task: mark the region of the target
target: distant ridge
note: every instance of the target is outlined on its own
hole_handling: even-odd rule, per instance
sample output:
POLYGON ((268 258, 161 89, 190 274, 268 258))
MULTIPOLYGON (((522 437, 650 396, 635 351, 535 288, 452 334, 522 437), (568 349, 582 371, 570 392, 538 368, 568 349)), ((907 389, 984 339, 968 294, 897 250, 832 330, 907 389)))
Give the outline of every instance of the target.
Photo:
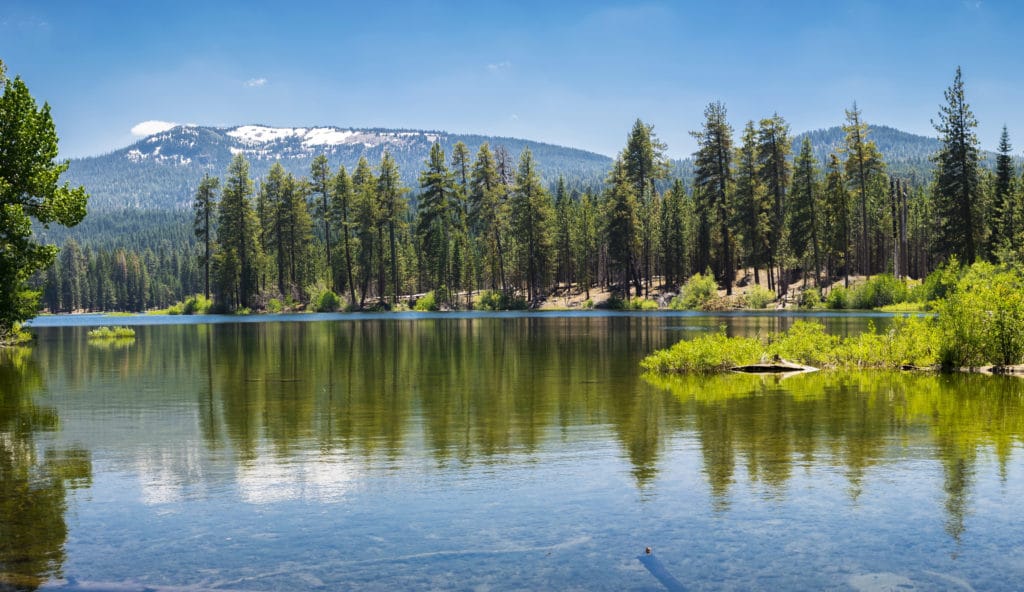
POLYGON ((521 139, 423 130, 368 128, 362 129, 329 126, 299 127, 275 127, 258 125, 228 127, 180 126, 148 136, 124 148, 99 156, 72 160, 66 178, 70 183, 85 185, 91 194, 90 211, 129 209, 175 210, 189 208, 196 186, 204 174, 222 176, 233 156, 241 152, 249 159, 254 180, 264 176, 274 162, 279 162, 292 173, 307 176, 314 156, 325 153, 334 171, 342 164, 352 171, 360 157, 366 157, 375 168, 385 148, 395 158, 405 184, 414 189, 432 143, 438 140, 450 158, 452 147, 459 141, 466 143, 473 157, 481 144, 489 143, 492 149, 502 145, 517 163, 520 152, 527 146, 533 152, 543 178, 550 184, 561 174, 574 184, 603 178, 612 163, 610 158, 592 152, 521 139))

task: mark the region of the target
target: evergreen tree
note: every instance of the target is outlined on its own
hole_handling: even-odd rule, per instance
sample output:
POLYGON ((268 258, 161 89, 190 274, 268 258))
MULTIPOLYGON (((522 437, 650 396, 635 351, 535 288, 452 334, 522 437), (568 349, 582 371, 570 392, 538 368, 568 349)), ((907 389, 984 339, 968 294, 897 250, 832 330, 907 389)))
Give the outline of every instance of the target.
POLYGON ((649 286, 652 273, 651 268, 658 218, 655 212, 656 195, 654 182, 667 176, 668 172, 668 162, 664 155, 665 145, 653 134, 653 127, 637 119, 627 139, 627 144, 621 156, 623 163, 625 177, 631 184, 638 201, 638 232, 641 244, 639 266, 644 276, 645 282, 649 286))
POLYGON ((720 102, 712 102, 705 110, 705 123, 702 130, 690 133, 697 139, 698 149, 695 155, 695 188, 703 196, 703 204, 709 209, 708 218, 713 218, 718 222, 719 239, 715 268, 720 284, 725 287, 727 295, 731 295, 735 271, 732 230, 734 213, 732 201, 733 195, 731 163, 732 155, 732 129, 727 123, 725 106, 720 102))
POLYGON ((637 297, 641 296, 642 286, 638 269, 638 253, 640 246, 638 204, 634 186, 626 174, 625 164, 620 157, 615 162, 608 184, 606 230, 606 241, 608 249, 609 264, 617 268, 618 273, 613 275, 624 289, 626 297, 629 298, 629 283, 634 281, 637 297))
POLYGON ((253 185, 249 175, 249 163, 241 153, 233 158, 228 170, 220 201, 217 229, 217 253, 215 257, 215 273, 220 306, 231 311, 239 307, 254 307, 258 293, 257 284, 257 266, 262 255, 258 239, 260 231, 259 224, 251 203, 253 185))
POLYGON ((556 186, 555 201, 556 229, 556 241, 557 263, 556 270, 557 274, 556 281, 561 284, 571 284, 574 270, 573 260, 574 256, 572 248, 572 201, 568 194, 564 177, 560 176, 556 186))
POLYGON ((313 201, 314 203, 313 214, 320 223, 320 230, 324 241, 327 271, 327 284, 329 289, 336 290, 336 285, 334 280, 331 237, 332 233, 331 194, 334 182, 326 155, 320 154, 313 161, 311 165, 310 180, 313 201))
POLYGON ((938 225, 935 248, 939 255, 943 257, 954 255, 966 263, 973 262, 980 253, 979 248, 982 231, 980 221, 981 183, 979 162, 978 141, 974 130, 977 126, 977 120, 966 101, 961 71, 958 66, 953 83, 944 93, 947 104, 940 106, 939 122, 932 121, 943 145, 934 158, 936 169, 934 189, 938 225))
POLYGON ((999 248, 1012 246, 1016 234, 1014 214, 1014 187, 1015 169, 1011 155, 1012 151, 1007 127, 1004 125, 1002 130, 996 158, 994 190, 990 230, 989 254, 993 255, 999 248))
POLYGON ((437 296, 447 303, 446 291, 451 287, 451 239, 450 234, 458 218, 455 183, 452 175, 445 163, 445 155, 439 143, 435 142, 431 147, 425 170, 421 172, 419 180, 422 191, 420 196, 418 230, 423 256, 433 288, 443 288, 437 296))
POLYGON ((0 286, 0 344, 18 338, 19 324, 35 314, 38 304, 39 292, 29 287, 28 281, 37 272, 45 269, 54 262, 58 251, 55 246, 40 244, 33 240, 32 219, 45 228, 50 224, 74 226, 85 217, 88 197, 83 187, 73 188, 58 185, 60 176, 68 169, 67 161, 59 164, 54 161, 58 154, 58 140, 48 104, 39 109, 21 77, 6 79, 4 64, 0 62, 0 167, 0 286))
POLYGON ((824 193, 824 225, 825 231, 824 242, 826 254, 828 280, 833 278, 837 267, 842 267, 845 279, 844 285, 849 287, 850 255, 851 242, 850 235, 850 199, 845 179, 838 156, 834 153, 830 153, 826 173, 824 193))
POLYGON ((340 274, 332 269, 332 273, 335 277, 334 285, 348 288, 350 296, 350 303, 353 307, 356 302, 353 261, 354 241, 352 235, 354 194, 353 183, 344 166, 340 166, 335 177, 331 205, 331 216, 340 230, 344 260, 344 273, 340 274), (344 276, 344 283, 338 281, 344 276))
POLYGON ((208 300, 210 296, 210 272, 213 238, 213 223, 217 205, 217 191, 219 187, 219 179, 205 174, 197 190, 193 204, 194 218, 194 232, 197 239, 201 242, 203 249, 200 259, 204 275, 204 295, 208 300))
POLYGON ((359 309, 363 308, 369 291, 370 283, 381 250, 379 226, 381 218, 376 196, 377 188, 376 180, 365 157, 361 157, 352 176, 352 181, 354 192, 354 205, 356 234, 359 247, 357 255, 357 262, 360 274, 360 294, 359 309))
POLYGON ((578 284, 584 287, 586 299, 590 299, 590 287, 596 277, 597 240, 596 206, 594 200, 589 193, 584 193, 577 202, 574 209, 572 241, 574 250, 573 260, 576 268, 574 272, 578 284))
POLYGON ((786 290, 785 281, 781 271, 776 279, 775 265, 782 266, 783 258, 783 245, 786 198, 790 180, 791 169, 788 157, 790 153, 792 144, 789 134, 789 126, 781 116, 776 113, 773 117, 760 120, 757 136, 757 144, 758 176, 771 204, 771 214, 769 218, 769 227, 767 260, 769 288, 781 294, 786 290))
MULTIPOLYGON (((797 260, 806 260, 806 256, 810 254, 814 263, 816 285, 820 285, 820 267, 819 230, 820 194, 817 178, 818 174, 817 165, 809 138, 804 137, 800 152, 795 160, 789 214, 790 245, 797 260)), ((806 265, 802 267, 806 270, 806 265)))
POLYGON ((868 124, 862 120, 860 111, 855 102, 851 109, 845 111, 846 123, 843 127, 845 135, 845 152, 846 156, 845 169, 853 203, 858 207, 860 215, 860 224, 857 230, 857 241, 858 246, 857 265, 859 272, 865 275, 871 275, 876 269, 871 237, 876 226, 871 223, 882 197, 879 193, 888 184, 884 181, 885 167, 883 159, 874 142, 868 139, 868 124))
POLYGON ((525 147, 520 156, 520 160, 515 179, 514 189, 510 198, 512 232, 517 238, 517 261, 526 280, 528 299, 534 302, 543 297, 549 273, 552 253, 551 228, 554 216, 551 195, 543 188, 530 149, 525 147))
MULTIPOLYGON (((388 235, 388 243, 390 270, 392 286, 391 306, 397 304, 400 291, 401 277, 399 273, 399 266, 397 242, 397 235, 403 222, 403 217, 407 210, 407 205, 404 195, 409 190, 402 185, 400 175, 396 162, 386 149, 382 156, 379 176, 377 180, 377 194, 382 225, 387 227, 388 235)), ((385 288, 384 275, 384 258, 380 257, 380 298, 384 298, 385 288)))
POLYGON ((680 286, 687 276, 686 253, 687 240, 686 233, 686 195, 685 188, 681 180, 675 179, 672 186, 666 194, 663 205, 661 227, 662 237, 661 241, 664 260, 662 266, 665 278, 665 287, 672 288, 680 286))
POLYGON ((767 192, 760 174, 758 159, 758 140, 753 121, 748 121, 744 129, 741 145, 736 154, 735 196, 738 222, 738 231, 742 235, 747 264, 753 268, 754 284, 760 284, 759 268, 770 264, 769 252, 770 248, 772 209, 771 197, 767 192))
POLYGON ((483 245, 482 251, 490 269, 490 284, 492 289, 499 287, 503 293, 507 291, 505 270, 506 244, 505 236, 508 222, 507 207, 503 199, 504 186, 496 162, 486 142, 479 149, 472 169, 469 196, 469 220, 471 231, 483 245))

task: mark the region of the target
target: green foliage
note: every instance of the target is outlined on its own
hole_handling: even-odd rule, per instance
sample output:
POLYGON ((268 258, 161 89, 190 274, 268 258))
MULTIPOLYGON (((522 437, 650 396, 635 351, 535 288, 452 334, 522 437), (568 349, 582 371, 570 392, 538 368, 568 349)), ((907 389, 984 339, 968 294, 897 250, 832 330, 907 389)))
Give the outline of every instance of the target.
POLYGON ((266 312, 273 314, 277 314, 283 312, 284 306, 281 300, 277 298, 270 298, 266 305, 266 312))
POLYGON ((670 303, 669 308, 676 310, 694 310, 702 308, 717 296, 718 285, 712 275, 705 275, 698 273, 689 279, 680 292, 670 303))
POLYGON ((331 290, 327 289, 313 295, 311 300, 311 304, 316 312, 337 312, 341 307, 342 303, 339 297, 331 290))
POLYGON ((727 337, 724 332, 703 335, 691 340, 680 341, 668 349, 660 350, 642 360, 641 367, 648 372, 663 373, 697 373, 704 374, 723 371, 735 366, 758 362, 765 348, 757 339, 742 337, 727 337))
POLYGON ((33 239, 32 221, 45 226, 52 223, 73 227, 85 217, 88 197, 83 187, 73 188, 58 182, 68 166, 67 162, 59 164, 54 161, 58 153, 58 140, 48 103, 39 108, 20 76, 8 81, 0 61, 0 153, 0 287, 0 345, 20 340, 17 326, 35 314, 41 293, 27 284, 32 275, 49 267, 57 255, 57 247, 40 244, 33 239))
POLYGON ((768 304, 776 300, 776 296, 775 292, 763 287, 759 285, 754 285, 749 288, 745 295, 745 304, 747 308, 754 309, 762 309, 766 308, 768 304))
POLYGON ((889 274, 881 274, 872 277, 865 282, 854 287, 851 291, 850 308, 867 310, 896 303, 904 302, 909 299, 910 293, 905 282, 889 274))
POLYGON ((826 307, 835 310, 840 310, 849 309, 851 300, 850 290, 842 286, 835 286, 830 291, 826 299, 826 307))
POLYGON ((173 315, 182 315, 207 314, 213 309, 214 305, 213 301, 201 294, 197 294, 187 298, 183 301, 173 304, 166 310, 166 314, 173 315))
POLYGON ((656 301, 644 298, 636 297, 628 300, 625 304, 624 308, 628 310, 646 311, 659 309, 658 304, 656 301))
POLYGON ((835 365, 838 361, 839 354, 837 350, 840 343, 840 338, 826 333, 821 323, 802 321, 796 321, 787 331, 770 336, 767 352, 771 356, 778 356, 784 359, 817 367, 830 366, 835 365))
POLYGON ((1001 366, 1019 364, 1024 358, 1024 281, 1019 270, 1005 270, 988 263, 974 263, 958 282, 956 290, 935 305, 939 324, 943 334, 943 345, 940 355, 941 363, 947 367, 973 367, 992 364, 1001 366))
POLYGON ((425 294, 416 300, 413 309, 421 312, 438 311, 439 307, 433 290, 425 294))
POLYGON ((800 300, 799 304, 800 308, 809 309, 813 309, 822 307, 821 291, 817 288, 807 288, 801 292, 800 300))
POLYGON ((528 306, 527 302, 521 297, 509 297, 496 290, 483 290, 473 299, 473 308, 477 310, 491 311, 506 310, 525 310, 528 306))
POLYGON ((134 330, 130 327, 118 326, 112 327, 104 326, 88 331, 88 338, 97 340, 134 338, 136 334, 134 330))

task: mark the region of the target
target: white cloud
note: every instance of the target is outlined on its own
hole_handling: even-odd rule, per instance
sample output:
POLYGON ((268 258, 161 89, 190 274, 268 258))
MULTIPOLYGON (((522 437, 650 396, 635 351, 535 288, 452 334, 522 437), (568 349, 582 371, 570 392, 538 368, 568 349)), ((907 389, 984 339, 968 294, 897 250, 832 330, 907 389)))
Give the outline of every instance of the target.
POLYGON ((245 81, 244 86, 251 88, 256 88, 265 86, 268 82, 267 78, 261 77, 259 78, 253 78, 245 81))
POLYGON ((132 136, 143 137, 166 131, 178 125, 177 123, 157 120, 149 120, 138 123, 130 129, 132 136))
POLYGON ((508 61, 503 61, 501 62, 488 64, 486 67, 489 72, 495 73, 503 71, 508 69, 511 67, 511 63, 508 61))

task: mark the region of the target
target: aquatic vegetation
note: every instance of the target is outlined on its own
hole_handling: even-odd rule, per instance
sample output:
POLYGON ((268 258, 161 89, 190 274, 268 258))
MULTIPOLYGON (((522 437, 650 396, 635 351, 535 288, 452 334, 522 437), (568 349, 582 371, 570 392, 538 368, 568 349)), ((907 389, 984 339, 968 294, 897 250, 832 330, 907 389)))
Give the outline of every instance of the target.
POLYGON ((91 340, 126 339, 135 337, 135 330, 129 327, 119 326, 109 327, 111 326, 104 326, 88 331, 88 338, 91 340))

